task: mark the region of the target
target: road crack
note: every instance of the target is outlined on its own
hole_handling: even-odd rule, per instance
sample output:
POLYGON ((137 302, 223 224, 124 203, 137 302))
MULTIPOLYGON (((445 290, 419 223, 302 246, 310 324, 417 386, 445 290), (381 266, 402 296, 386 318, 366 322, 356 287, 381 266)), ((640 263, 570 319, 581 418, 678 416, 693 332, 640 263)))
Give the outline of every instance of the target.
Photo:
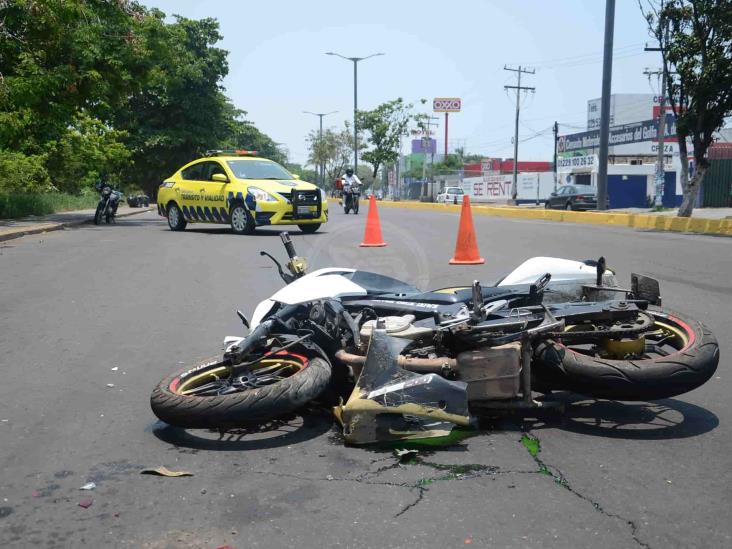
POLYGON ((541 451, 541 444, 539 438, 527 431, 522 437, 521 441, 539 468, 535 473, 551 476, 555 482, 557 484, 571 493, 578 498, 586 502, 591 504, 594 510, 607 517, 623 522, 629 527, 631 536, 637 545, 646 549, 651 549, 649 544, 641 540, 638 536, 639 525, 636 522, 618 514, 607 511, 599 502, 573 488, 566 477, 558 467, 547 463, 538 456, 541 451))

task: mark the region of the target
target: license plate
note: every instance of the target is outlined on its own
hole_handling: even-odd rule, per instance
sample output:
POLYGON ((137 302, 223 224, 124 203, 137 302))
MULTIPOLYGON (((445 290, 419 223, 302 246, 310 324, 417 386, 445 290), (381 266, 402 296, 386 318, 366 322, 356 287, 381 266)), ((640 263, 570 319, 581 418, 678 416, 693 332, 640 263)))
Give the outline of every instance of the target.
POLYGON ((300 215, 306 214, 305 215, 312 213, 309 206, 297 206, 297 214, 300 215))

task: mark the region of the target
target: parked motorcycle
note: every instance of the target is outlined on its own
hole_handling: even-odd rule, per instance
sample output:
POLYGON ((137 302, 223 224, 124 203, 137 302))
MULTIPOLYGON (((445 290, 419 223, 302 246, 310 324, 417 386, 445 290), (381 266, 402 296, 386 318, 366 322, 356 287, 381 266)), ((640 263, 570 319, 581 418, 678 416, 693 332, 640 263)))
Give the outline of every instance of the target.
POLYGON ((361 191, 359 185, 352 185, 345 183, 343 189, 343 203, 344 211, 347 215, 352 210, 357 215, 359 211, 359 203, 361 191))
POLYGON ((273 260, 286 286, 257 306, 250 322, 243 313, 236 311, 249 333, 246 337, 226 337, 224 355, 184 368, 164 378, 151 394, 151 406, 158 419, 185 428, 224 428, 271 419, 291 412, 318 398, 336 382, 353 387, 349 397, 334 408, 347 442, 356 444, 444 436, 455 426, 471 427, 477 416, 508 410, 532 410, 561 405, 545 396, 555 390, 576 392, 590 397, 619 400, 656 400, 686 393, 708 381, 718 367, 719 351, 716 339, 698 320, 662 309, 658 281, 632 273, 630 288, 619 288, 614 271, 606 268, 605 259, 583 262, 544 257, 532 257, 495 284, 486 287, 476 281, 469 285, 423 292, 408 283, 375 273, 347 268, 326 268, 307 273, 307 262, 297 255, 287 232, 281 236, 289 257, 286 269, 269 253, 259 252, 273 260))
POLYGON ((118 206, 123 193, 116 191, 107 183, 98 182, 94 187, 100 192, 100 198, 95 212, 94 223, 97 225, 101 224, 103 220, 108 224, 114 222, 118 206))

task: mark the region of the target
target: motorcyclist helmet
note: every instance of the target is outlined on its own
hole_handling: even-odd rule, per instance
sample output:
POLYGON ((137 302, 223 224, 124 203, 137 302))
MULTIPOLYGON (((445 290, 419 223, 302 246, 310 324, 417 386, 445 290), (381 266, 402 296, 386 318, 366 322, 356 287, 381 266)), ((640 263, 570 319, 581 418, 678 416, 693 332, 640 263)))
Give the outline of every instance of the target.
POLYGON ((346 171, 346 175, 350 177, 353 176, 354 172, 352 168, 347 168, 346 171))

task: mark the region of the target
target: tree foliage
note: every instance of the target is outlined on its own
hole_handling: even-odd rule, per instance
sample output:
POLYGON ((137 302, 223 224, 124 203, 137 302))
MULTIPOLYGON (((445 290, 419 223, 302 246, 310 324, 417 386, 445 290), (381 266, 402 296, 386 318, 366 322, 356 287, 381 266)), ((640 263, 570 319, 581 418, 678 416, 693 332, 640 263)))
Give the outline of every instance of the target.
POLYGON ((329 128, 323 130, 322 140, 318 130, 311 131, 307 138, 309 153, 308 163, 315 166, 319 166, 321 162, 325 164, 326 182, 332 182, 343 174, 352 161, 353 155, 353 132, 347 121, 344 128, 340 130, 329 128))
POLYGON ((683 200, 678 216, 690 216, 705 174, 709 166, 707 151, 714 139, 714 135, 724 124, 724 119, 732 113, 732 0, 665 0, 659 4, 649 0, 648 8, 644 10, 651 34, 659 41, 663 56, 664 69, 668 75, 667 99, 676 117, 676 131, 679 141, 683 200), (693 176, 689 178, 687 137, 692 142, 695 165, 693 176))
POLYGON ((398 160, 399 154, 398 149, 401 137, 405 135, 407 129, 413 117, 412 112, 413 105, 405 103, 401 97, 397 99, 384 103, 369 111, 358 111, 356 116, 358 129, 367 133, 366 143, 370 148, 362 152, 361 158, 372 165, 372 176, 375 177, 379 169, 383 165, 394 163, 398 160))
POLYGON ((246 113, 233 106, 224 94, 221 82, 228 72, 227 52, 215 46, 222 39, 216 19, 192 20, 176 16, 173 22, 166 22, 164 13, 131 0, 0 0, 0 154, 3 166, 18 165, 17 169, 35 174, 25 191, 52 188, 75 193, 105 171, 111 180, 154 192, 161 181, 183 164, 211 149, 230 146, 254 149, 277 161, 286 160, 275 143, 244 118, 246 113), (22 161, 18 155, 25 155, 30 160, 22 161))

